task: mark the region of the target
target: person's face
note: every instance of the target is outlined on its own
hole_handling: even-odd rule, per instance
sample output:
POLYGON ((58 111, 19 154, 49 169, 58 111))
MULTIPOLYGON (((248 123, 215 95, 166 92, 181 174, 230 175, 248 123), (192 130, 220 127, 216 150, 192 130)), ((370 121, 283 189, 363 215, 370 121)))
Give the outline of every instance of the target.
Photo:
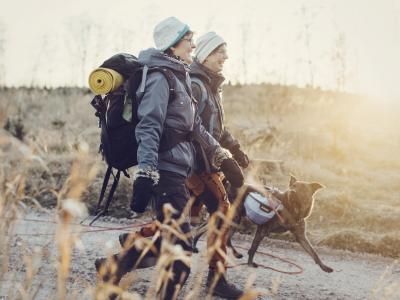
POLYGON ((218 73, 222 71, 225 62, 228 58, 227 49, 226 44, 222 44, 217 48, 207 57, 203 63, 204 65, 212 71, 218 73))
POLYGON ((180 57, 185 63, 190 64, 193 62, 191 54, 193 50, 196 47, 193 40, 193 34, 191 33, 186 35, 185 35, 175 47, 171 47, 172 50, 174 55, 180 57))

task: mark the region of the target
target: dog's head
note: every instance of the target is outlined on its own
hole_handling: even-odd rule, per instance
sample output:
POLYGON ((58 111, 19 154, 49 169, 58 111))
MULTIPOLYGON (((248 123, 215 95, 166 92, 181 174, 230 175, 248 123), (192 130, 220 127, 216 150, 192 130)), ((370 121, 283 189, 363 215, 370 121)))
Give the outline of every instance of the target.
POLYGON ((296 219, 306 219, 311 213, 313 207, 314 201, 313 195, 320 189, 325 187, 321 184, 316 182, 312 182, 298 181, 292 174, 290 177, 289 188, 286 193, 286 198, 283 204, 290 212, 296 219))

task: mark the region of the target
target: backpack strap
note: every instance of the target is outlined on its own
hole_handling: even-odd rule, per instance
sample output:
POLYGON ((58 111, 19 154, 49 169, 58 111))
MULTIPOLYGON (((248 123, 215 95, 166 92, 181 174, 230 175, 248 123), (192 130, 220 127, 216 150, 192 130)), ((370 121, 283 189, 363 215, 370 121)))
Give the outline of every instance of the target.
POLYGON ((110 166, 108 166, 103 182, 100 195, 99 198, 96 210, 98 212, 100 208, 102 202, 105 194, 106 188, 108 184, 110 176, 112 171, 112 167, 110 166))
POLYGON ((105 214, 106 212, 107 214, 109 206, 113 197, 113 193, 114 194, 119 182, 121 171, 122 170, 118 170, 117 174, 114 176, 114 180, 106 202, 103 210, 105 214))
MULTIPOLYGON (((175 94, 176 86, 175 76, 171 70, 167 68, 163 67, 155 67, 149 68, 148 67, 144 65, 143 74, 146 72, 146 74, 152 72, 159 72, 163 74, 167 81, 169 88, 169 98, 168 102, 170 103, 174 98, 175 94), (148 68, 145 71, 146 67, 148 68)), ((145 84, 146 76, 143 76, 141 85, 143 85, 143 89, 140 89, 140 93, 144 93, 144 88, 145 84)))
MULTIPOLYGON (((186 141, 193 141, 193 132, 180 132, 171 128, 164 128, 163 133, 160 140, 159 152, 163 152, 171 149, 179 143, 186 141)), ((167 81, 169 88, 169 95, 168 104, 175 99, 176 91, 176 76, 172 70, 166 67, 156 67, 148 68, 146 65, 143 69, 142 81, 139 92, 143 95, 145 88, 145 81, 148 73, 157 72, 163 74, 167 81)), ((189 88, 185 84, 185 88, 189 95, 191 95, 189 88)))
MULTIPOLYGON (((91 221, 89 225, 93 224, 98 218, 104 214, 103 210, 100 210, 100 207, 104 197, 105 193, 109 180, 110 176, 112 172, 112 167, 110 166, 108 166, 107 170, 104 177, 102 186, 98 202, 96 209, 96 214, 95 218, 91 221)), ((81 222, 82 224, 86 219, 81 222)))
POLYGON ((144 65, 142 72, 142 75, 141 84, 139 88, 139 92, 143 95, 145 90, 145 86, 147 75, 149 68, 147 65, 144 65))
POLYGON ((103 209, 99 212, 97 214, 94 218, 89 224, 90 225, 91 225, 99 218, 104 215, 106 215, 114 194, 119 182, 121 171, 122 170, 118 170, 117 174, 115 176, 112 172, 112 168, 110 165, 107 170, 105 178, 103 182, 103 185, 98 205, 98 209, 104 196, 105 188, 106 187, 109 180, 110 174, 112 174, 114 178, 114 180, 106 202, 103 209))
POLYGON ((201 115, 205 108, 208 94, 205 86, 203 82, 197 77, 193 77, 192 76, 191 81, 199 86, 201 91, 201 99, 197 99, 195 100, 199 101, 198 111, 199 115, 201 115))
POLYGON ((215 122, 215 118, 217 117, 217 113, 214 108, 215 104, 211 103, 211 101, 208 96, 208 92, 206 87, 202 80, 197 77, 192 77, 192 82, 200 86, 201 92, 201 99, 196 99, 200 102, 199 105, 198 111, 199 115, 202 114, 208 102, 213 109, 212 110, 211 115, 209 119, 209 127, 205 129, 212 135, 214 130, 215 122))

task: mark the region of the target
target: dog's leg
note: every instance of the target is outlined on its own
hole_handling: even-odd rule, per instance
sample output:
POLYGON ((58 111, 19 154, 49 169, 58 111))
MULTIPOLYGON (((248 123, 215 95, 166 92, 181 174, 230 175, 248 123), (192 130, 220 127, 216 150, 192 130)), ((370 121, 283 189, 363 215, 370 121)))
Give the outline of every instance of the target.
POLYGON ((304 220, 299 224, 298 224, 291 230, 295 237, 297 241, 310 256, 314 259, 315 263, 317 263, 323 271, 328 272, 328 273, 333 272, 333 269, 325 265, 320 259, 318 255, 310 243, 306 236, 305 224, 304 220))
MULTIPOLYGON (((232 239, 233 235, 235 234, 238 226, 240 225, 242 217, 244 217, 246 214, 243 204, 243 199, 241 199, 240 202, 241 203, 238 207, 236 211, 236 213, 233 219, 234 226, 231 226, 229 230, 227 241, 227 246, 231 248, 234 256, 239 259, 244 257, 243 256, 239 251, 235 250, 237 249, 233 246, 232 239)), ((236 199, 237 201, 240 199, 236 199)))
MULTIPOLYGON (((236 226, 231 226, 230 230, 229 230, 227 242, 227 246, 231 248, 234 256, 239 259, 243 257, 243 255, 235 249, 235 248, 232 243, 232 241, 231 239, 236 231, 236 226)), ((237 219, 239 220, 235 220, 235 224, 240 224, 240 220, 241 218, 237 219)))
POLYGON ((196 245, 201 236, 205 234, 207 232, 208 226, 208 222, 206 221, 197 228, 193 239, 193 251, 194 253, 198 253, 199 251, 196 245))
POLYGON ((248 264, 249 266, 258 267, 258 266, 253 260, 255 254, 260 244, 264 237, 269 235, 270 228, 269 227, 268 223, 266 224, 257 226, 257 230, 253 241, 251 247, 248 251, 248 256, 249 254, 248 260, 248 264))

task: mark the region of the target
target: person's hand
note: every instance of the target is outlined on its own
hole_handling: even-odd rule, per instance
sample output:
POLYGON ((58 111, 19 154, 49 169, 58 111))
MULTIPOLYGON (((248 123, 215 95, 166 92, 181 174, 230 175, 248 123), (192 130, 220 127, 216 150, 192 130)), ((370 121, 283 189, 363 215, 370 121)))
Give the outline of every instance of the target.
POLYGON ((239 148, 232 152, 233 159, 234 158, 236 160, 240 167, 241 166, 243 168, 247 168, 249 164, 249 159, 247 155, 239 148))
POLYGON ((226 179, 230 182, 233 187, 237 188, 241 187, 244 183, 244 176, 241 169, 238 164, 235 160, 231 158, 226 158, 228 159, 223 160, 221 164, 220 169, 223 173, 224 174, 226 179))
POLYGON ((132 200, 130 206, 133 211, 139 213, 143 213, 148 205, 153 195, 154 183, 154 182, 151 178, 145 177, 137 177, 133 185, 133 193, 132 200))

